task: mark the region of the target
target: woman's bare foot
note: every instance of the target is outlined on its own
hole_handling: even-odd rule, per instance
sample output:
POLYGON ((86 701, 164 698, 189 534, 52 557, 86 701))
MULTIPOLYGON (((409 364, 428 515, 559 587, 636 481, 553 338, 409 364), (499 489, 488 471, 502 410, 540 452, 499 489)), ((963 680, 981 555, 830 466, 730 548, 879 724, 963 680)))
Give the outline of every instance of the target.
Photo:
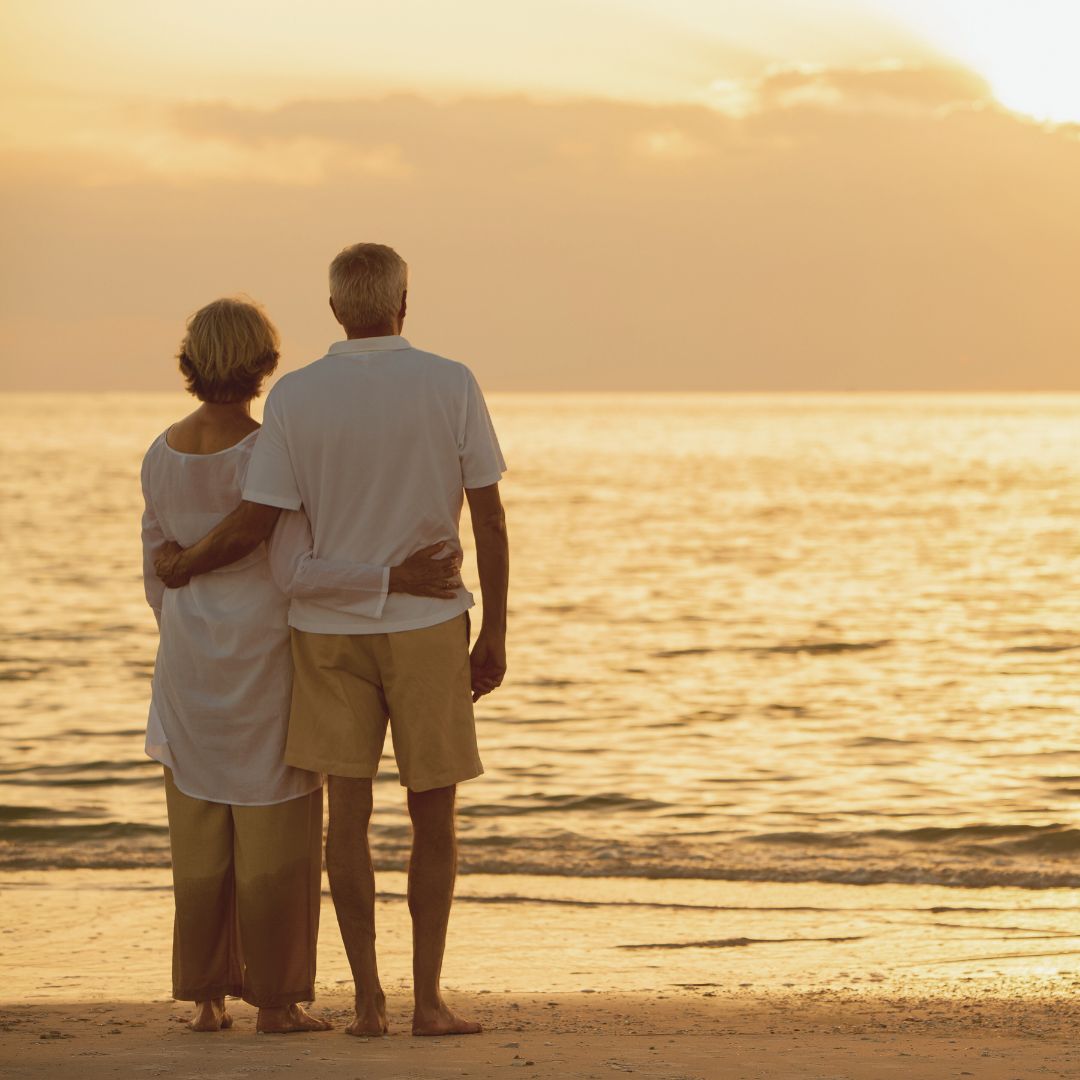
POLYGON ((313 1017, 299 1004, 293 1004, 288 1006, 271 1008, 259 1008, 256 1029, 258 1033, 279 1034, 301 1032, 313 1032, 330 1030, 332 1026, 329 1022, 313 1017))
POLYGON ((432 1009, 422 1010, 418 1008, 414 1011, 413 1026, 413 1036, 469 1035, 482 1033, 481 1024, 462 1019, 445 1005, 441 1001, 438 1006, 432 1009))
POLYGON ((208 1001, 196 1002, 193 1019, 187 1025, 193 1032, 213 1032, 230 1028, 234 1022, 226 1010, 224 999, 213 999, 208 1001))
POLYGON ((385 996, 380 992, 371 1000, 362 999, 358 996, 355 1002, 355 1017, 346 1029, 346 1034, 363 1037, 384 1035, 390 1032, 386 1012, 385 996))

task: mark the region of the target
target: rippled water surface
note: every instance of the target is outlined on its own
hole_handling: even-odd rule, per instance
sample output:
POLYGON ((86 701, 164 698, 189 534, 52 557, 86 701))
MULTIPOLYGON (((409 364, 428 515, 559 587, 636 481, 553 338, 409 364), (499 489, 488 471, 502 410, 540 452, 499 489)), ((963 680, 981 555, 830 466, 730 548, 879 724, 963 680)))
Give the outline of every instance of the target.
MULTIPOLYGON (((1079 885, 1080 709, 1080 397, 491 395, 491 408, 512 469, 504 483, 514 554, 509 678, 480 708, 479 723, 487 775, 460 792, 464 870, 561 874, 1046 886, 1079 885)), ((139 460, 151 438, 190 407, 180 395, 7 396, 0 397, 3 590, 0 594, 0 866, 165 865, 169 857, 159 767, 141 755, 156 637, 138 574, 139 460)), ((391 757, 377 782, 375 837, 381 865, 400 866, 409 834, 391 757)))

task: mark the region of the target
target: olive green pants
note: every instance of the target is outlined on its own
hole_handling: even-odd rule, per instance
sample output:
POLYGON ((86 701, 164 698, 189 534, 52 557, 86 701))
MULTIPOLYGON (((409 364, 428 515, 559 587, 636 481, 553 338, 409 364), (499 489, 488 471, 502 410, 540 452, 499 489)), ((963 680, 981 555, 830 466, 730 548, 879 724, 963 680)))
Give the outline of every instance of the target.
POLYGON ((313 999, 321 891, 322 789, 283 803, 265 806, 235 806, 193 798, 177 789, 170 769, 164 769, 172 856, 175 905, 173 960, 173 997, 179 1000, 203 1001, 234 995, 258 1007, 277 1007, 313 999))

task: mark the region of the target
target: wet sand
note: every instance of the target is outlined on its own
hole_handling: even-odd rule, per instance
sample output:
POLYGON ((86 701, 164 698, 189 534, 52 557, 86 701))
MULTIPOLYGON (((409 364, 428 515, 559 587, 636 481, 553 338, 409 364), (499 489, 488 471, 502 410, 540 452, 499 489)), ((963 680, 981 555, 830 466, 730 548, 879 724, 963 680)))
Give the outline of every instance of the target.
POLYGON ((254 1010, 240 1001, 229 1005, 237 1023, 230 1032, 198 1036, 184 1027, 189 1008, 168 998, 171 903, 167 871, 60 871, 0 875, 3 970, 0 1012, 0 1073, 5 1077, 113 1076, 374 1078, 535 1076, 601 1078, 628 1072, 670 1080, 784 1077, 1028 1078, 1080 1076, 1079 900, 1066 891, 954 890, 910 886, 880 887, 472 876, 461 879, 446 966, 447 996, 455 1006, 485 1023, 483 1036, 426 1040, 409 1036, 408 921, 401 874, 381 875, 380 947, 393 1031, 388 1039, 357 1040, 344 1036, 351 984, 329 902, 324 896, 318 997, 311 1011, 335 1022, 334 1032, 282 1037, 255 1035, 254 1010))

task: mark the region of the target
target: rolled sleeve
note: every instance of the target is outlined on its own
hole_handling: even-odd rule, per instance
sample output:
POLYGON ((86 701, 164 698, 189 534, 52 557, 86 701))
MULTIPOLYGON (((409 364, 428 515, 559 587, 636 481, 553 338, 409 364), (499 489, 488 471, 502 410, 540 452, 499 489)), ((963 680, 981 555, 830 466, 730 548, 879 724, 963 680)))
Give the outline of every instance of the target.
POLYGON ((167 539, 156 514, 150 490, 148 471, 149 453, 144 460, 141 470, 141 484, 144 501, 144 510, 141 522, 141 538, 143 557, 143 570, 144 590, 147 602, 153 611, 159 626, 165 589, 163 582, 157 576, 153 561, 167 539))
POLYGON ((284 513, 279 519, 268 546, 271 574, 279 589, 291 599, 325 600, 329 598, 347 599, 355 613, 375 619, 381 617, 388 596, 390 567, 349 561, 316 558, 313 553, 313 540, 309 521, 304 511, 284 513))
POLYGON ((458 445, 463 487, 468 489, 486 487, 499 482, 507 468, 483 394, 473 374, 466 369, 467 381, 464 413, 458 445))
POLYGON ((253 449, 242 491, 243 498, 248 501, 289 510, 299 510, 302 503, 283 423, 272 392, 267 400, 262 426, 253 449))

